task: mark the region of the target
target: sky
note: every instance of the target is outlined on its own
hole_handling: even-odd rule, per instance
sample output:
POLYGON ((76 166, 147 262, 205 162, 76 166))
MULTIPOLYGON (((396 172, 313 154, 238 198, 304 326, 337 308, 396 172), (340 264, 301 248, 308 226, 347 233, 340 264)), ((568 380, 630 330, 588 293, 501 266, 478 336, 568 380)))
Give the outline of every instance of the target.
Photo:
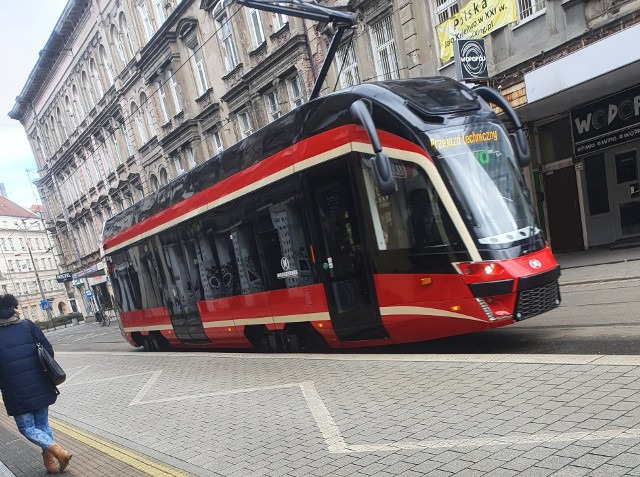
POLYGON ((16 97, 20 94, 35 64, 68 0, 0 0, 0 64, 3 70, 0 76, 0 183, 4 183, 9 199, 27 208, 36 203, 41 203, 36 190, 29 180, 29 173, 32 180, 38 177, 34 157, 23 127, 18 121, 10 119, 8 114, 14 106, 16 97))

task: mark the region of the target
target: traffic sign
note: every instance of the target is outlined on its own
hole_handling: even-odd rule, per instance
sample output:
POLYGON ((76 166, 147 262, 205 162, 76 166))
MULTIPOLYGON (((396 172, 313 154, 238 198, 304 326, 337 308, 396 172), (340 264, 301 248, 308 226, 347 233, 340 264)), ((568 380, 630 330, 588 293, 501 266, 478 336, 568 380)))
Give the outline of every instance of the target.
POLYGON ((41 309, 44 311, 53 309, 52 308, 51 302, 45 299, 42 299, 40 303, 41 309))
POLYGON ((93 293, 91 289, 85 291, 85 296, 88 298, 93 298, 93 293))

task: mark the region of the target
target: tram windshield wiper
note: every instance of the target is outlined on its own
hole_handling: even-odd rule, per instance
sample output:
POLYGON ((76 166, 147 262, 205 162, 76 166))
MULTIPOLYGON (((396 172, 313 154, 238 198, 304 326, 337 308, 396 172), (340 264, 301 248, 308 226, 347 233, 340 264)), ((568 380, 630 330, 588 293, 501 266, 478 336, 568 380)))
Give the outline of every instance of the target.
POLYGON ((335 26, 336 30, 328 51, 311 93, 309 100, 315 99, 319 94, 329 69, 343 36, 345 30, 356 26, 357 13, 338 10, 323 6, 312 0, 237 0, 238 4, 257 9, 271 12, 284 14, 289 16, 313 20, 321 22, 331 23, 335 26))

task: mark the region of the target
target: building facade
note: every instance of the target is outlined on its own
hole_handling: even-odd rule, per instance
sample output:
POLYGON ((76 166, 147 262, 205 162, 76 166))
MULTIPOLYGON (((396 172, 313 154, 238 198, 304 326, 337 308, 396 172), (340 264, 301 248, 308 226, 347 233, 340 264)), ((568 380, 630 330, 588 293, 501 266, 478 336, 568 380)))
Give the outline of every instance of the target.
MULTIPOLYGON (((89 309, 112 306, 100 255, 100 238, 103 221, 307 100, 335 30, 330 25, 247 8, 232 0, 70 0, 9 115, 23 123, 41 173, 38 185, 46 210, 47 226, 63 255, 62 271, 74 272, 74 283, 89 309)), ((484 38, 489 78, 484 82, 502 91, 524 119, 534 150, 534 160, 526 175, 535 205, 552 246, 559 251, 619 242, 640 235, 637 190, 638 166, 635 128, 640 118, 637 107, 638 52, 622 46, 638 37, 639 0, 324 0, 322 4, 359 13, 359 25, 343 37, 321 95, 362 82, 439 75, 456 76, 451 43, 454 37, 484 38), (600 132, 621 133, 628 136, 603 144, 600 132), (597 149, 584 147, 595 137, 597 149)))
MULTIPOLYGON (((53 316, 63 315, 72 311, 72 304, 68 297, 66 287, 56 279, 58 272, 55 250, 45 228, 44 222, 41 217, 19 206, 0 192, 0 250, 2 257, 0 264, 0 294, 12 293, 19 300, 21 315, 34 321, 41 321, 53 316), (50 307, 51 315, 45 310, 50 307), (42 307, 43 298, 47 303, 42 307)), ((0 187, 0 191, 4 192, 4 187, 0 187)))

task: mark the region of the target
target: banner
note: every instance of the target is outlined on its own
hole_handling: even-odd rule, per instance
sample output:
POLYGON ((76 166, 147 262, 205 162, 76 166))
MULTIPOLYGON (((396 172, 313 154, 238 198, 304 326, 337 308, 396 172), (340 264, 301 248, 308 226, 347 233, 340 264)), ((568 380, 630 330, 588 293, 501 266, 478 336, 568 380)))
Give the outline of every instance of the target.
POLYGON ((454 40, 459 39, 472 39, 483 38, 493 31, 518 20, 517 15, 515 0, 472 0, 457 13, 436 27, 437 34, 440 47, 440 59, 444 64, 454 57, 454 40))

